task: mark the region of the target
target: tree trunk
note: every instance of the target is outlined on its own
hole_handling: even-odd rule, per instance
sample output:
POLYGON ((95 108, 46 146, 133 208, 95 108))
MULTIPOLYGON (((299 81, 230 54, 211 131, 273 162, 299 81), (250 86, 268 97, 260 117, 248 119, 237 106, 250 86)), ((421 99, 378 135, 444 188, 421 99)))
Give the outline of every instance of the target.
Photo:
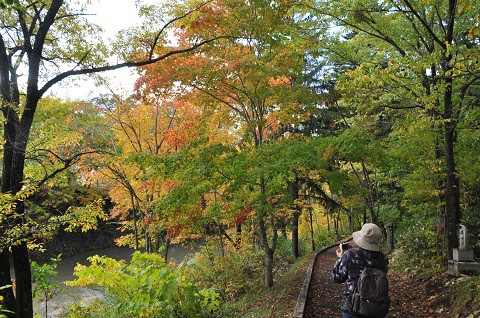
MULTIPOLYGON (((14 111, 8 103, 12 100, 9 96, 7 99, 4 94, 10 91, 8 73, 5 79, 3 70, 2 72, 2 80, 0 83, 2 90, 2 105, 3 115, 6 120, 4 124, 3 164, 1 190, 2 193, 7 193, 11 191, 10 185, 11 175, 11 170, 13 158, 13 154, 15 135, 15 126, 13 125, 14 119, 12 118, 14 115, 14 111)), ((2 246, 2 250, 0 256, 0 287, 5 286, 12 285, 10 269, 10 253, 7 246, 2 246)), ((6 310, 17 312, 17 308, 15 298, 13 291, 13 286, 2 290, 0 290, 0 294, 3 298, 1 302, 6 310)), ((8 314, 8 316, 17 317, 15 314, 8 314)), ((1 64, 1 66, 6 66, 9 64, 1 64)), ((2 227, 7 225, 2 223, 2 227)), ((3 232, 0 236, 4 236, 3 232)))
POLYGON ((16 292, 16 300, 19 317, 26 318, 33 318, 33 303, 32 292, 31 271, 27 247, 25 242, 20 243, 22 244, 12 246, 12 252, 15 272, 16 292))
MULTIPOLYGON (((0 286, 5 286, 12 285, 12 282, 10 272, 9 252, 5 247, 1 253, 0 251, 0 286)), ((17 312, 17 309, 12 287, 8 288, 2 289, 2 294, 3 298, 1 302, 3 308, 9 310, 13 312, 17 312)), ((18 317, 14 314, 7 314, 7 317, 18 317)))
POLYGON ((273 257, 274 253, 274 249, 269 246, 267 237, 266 232, 262 231, 265 230, 264 226, 259 226, 264 228, 262 229, 264 230, 260 229, 260 231, 261 241, 263 246, 265 259, 264 270, 264 281, 265 287, 272 287, 274 282, 273 277, 273 265, 274 259, 273 257))
POLYGON ((160 241, 160 233, 157 229, 155 232, 154 249, 153 248, 154 253, 158 253, 160 249, 161 244, 160 241))
POLYGON ((327 224, 327 230, 329 234, 331 232, 330 219, 329 211, 328 211, 324 214, 326 214, 327 224))
POLYGON ((274 283, 273 274, 273 273, 274 251, 267 247, 264 251, 265 251, 265 260, 264 279, 264 283, 265 287, 272 287, 274 283))
POLYGON ((343 227, 341 217, 341 210, 340 206, 338 206, 337 213, 338 224, 339 232, 342 233, 343 233, 343 227))
POLYGON ((349 217, 349 230, 352 234, 353 233, 355 228, 354 224, 353 207, 350 208, 349 217))
MULTIPOLYGON (((4 120, 3 125, 3 132, 4 136, 2 166, 1 187, 1 193, 11 193, 11 179, 13 158, 15 145, 16 125, 18 119, 14 107, 19 105, 13 102, 19 99, 12 96, 14 92, 19 90, 13 88, 14 84, 10 80, 10 74, 14 73, 13 69, 11 73, 9 66, 11 65, 2 36, 0 36, 0 87, 2 110, 4 120)), ((1 246, 2 250, 0 254, 0 287, 12 285, 10 270, 10 253, 7 246, 1 246)), ((0 294, 3 298, 1 302, 4 308, 13 312, 17 312, 17 308, 15 298, 13 291, 13 287, 11 287, 0 290, 0 294)), ((7 227, 8 225, 5 221, 0 225, 7 227)), ((11 317, 18 317, 14 314, 7 314, 11 317)), ((3 229, 0 236, 5 236, 3 229)))
POLYGON ((282 236, 286 239, 287 239, 287 223, 284 217, 282 216, 283 217, 279 217, 278 220, 280 224, 279 225, 279 229, 282 236))
MULTIPOLYGON (((449 122, 445 122, 445 141, 446 155, 447 177, 447 181, 445 191, 445 198, 446 202, 445 209, 445 223, 448 255, 448 259, 453 259, 453 248, 458 247, 457 227, 460 222, 461 216, 460 203, 459 201, 460 197, 458 173, 457 173, 454 156, 454 150, 455 134, 453 124, 449 122)), ((451 91, 447 90, 445 104, 451 104, 451 91)))
POLYGON ((298 172, 294 171, 295 176, 295 180, 288 183, 288 189, 292 198, 293 203, 295 212, 293 214, 292 224, 291 228, 292 234, 292 253, 297 259, 299 256, 299 238, 298 231, 299 219, 301 207, 300 208, 296 202, 299 197, 299 181, 298 172))
POLYGON ((387 227, 387 252, 390 253, 394 251, 394 226, 393 224, 389 224, 387 227))
POLYGON ((133 212, 133 218, 134 232, 135 250, 137 251, 139 248, 139 241, 138 234, 137 221, 136 210, 134 207, 133 212))
POLYGON ((236 225, 236 229, 235 246, 237 248, 239 248, 241 244, 242 236, 242 225, 241 223, 237 221, 236 225))
POLYGON ((219 223, 217 223, 217 234, 220 244, 220 248, 222 257, 225 257, 225 248, 223 239, 224 233, 226 234, 221 224, 219 223))
POLYGON ((165 241, 165 252, 164 259, 167 264, 168 261, 168 256, 170 245, 170 237, 167 237, 165 241))
POLYGON ((130 193, 130 197, 132 208, 133 224, 134 235, 135 245, 135 250, 137 251, 139 248, 138 227, 137 222, 137 210, 133 193, 131 191, 130 193))
POLYGON ((313 209, 310 205, 309 210, 309 222, 310 226, 311 242, 312 252, 315 252, 316 248, 315 243, 314 231, 313 220, 313 209))
POLYGON ((334 228, 334 232, 337 236, 339 233, 339 221, 336 216, 335 214, 332 214, 334 228))
POLYGON ((151 249, 151 240, 150 236, 148 232, 148 229, 145 229, 145 251, 146 253, 150 253, 152 252, 151 249))
MULTIPOLYGON (((33 120, 33 116, 38 102, 38 97, 35 93, 35 84, 33 90, 30 84, 27 89, 27 99, 24 112, 15 135, 13 158, 10 173, 10 192, 15 195, 21 190, 23 183, 26 148, 33 120)), ((33 301, 32 296, 31 273, 28 251, 25 242, 22 242, 17 245, 12 246, 12 256, 15 273, 15 294, 17 305, 17 313, 20 318, 33 318, 33 301)), ((25 213, 23 201, 17 202, 16 211, 17 215, 21 216, 25 213)), ((13 221, 18 225, 22 225, 23 219, 20 218, 13 221)))
POLYGON ((264 268, 264 277, 265 287, 273 287, 273 257, 276 246, 278 235, 277 230, 275 226, 274 219, 273 215, 269 215, 271 230, 272 228, 272 242, 270 247, 268 240, 267 229, 265 223, 264 217, 266 217, 265 212, 265 208, 266 204, 264 196, 266 186, 264 180, 261 180, 260 193, 261 191, 261 203, 257 213, 258 225, 258 230, 260 238, 261 243, 264 250, 265 261, 264 268))
POLYGON ((292 226, 292 253, 297 259, 299 256, 299 237, 298 233, 299 219, 299 213, 295 212, 293 215, 292 226))
POLYGON ((446 35, 446 41, 445 56, 442 65, 444 70, 444 74, 448 74, 445 80, 446 84, 444 95, 444 117, 445 151, 446 169, 447 176, 445 192, 446 205, 445 210, 447 249, 448 259, 453 259, 453 248, 458 247, 457 226, 461 219, 460 200, 459 182, 458 175, 456 168, 454 148, 456 137, 455 126, 456 128, 456 120, 453 115, 453 101, 452 96, 453 78, 451 72, 453 68, 451 64, 452 56, 447 50, 453 42, 453 35, 457 1, 453 0, 449 0, 449 16, 446 35))

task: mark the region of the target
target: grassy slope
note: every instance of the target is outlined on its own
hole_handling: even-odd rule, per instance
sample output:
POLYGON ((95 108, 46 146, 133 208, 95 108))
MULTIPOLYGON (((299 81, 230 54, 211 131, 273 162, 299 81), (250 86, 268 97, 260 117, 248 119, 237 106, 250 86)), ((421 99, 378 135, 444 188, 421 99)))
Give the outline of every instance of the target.
POLYGON ((267 317, 272 318, 291 317, 295 309, 296 302, 300 291, 306 276, 307 271, 311 261, 315 253, 311 253, 301 257, 281 274, 277 273, 275 283, 272 288, 259 288, 256 292, 246 295, 241 299, 234 302, 230 302, 223 305, 218 317, 237 317, 262 318, 267 317))
MULTIPOLYGON (((480 278, 476 277, 471 280, 463 278, 457 279, 442 273, 422 275, 420 273, 412 274, 393 269, 389 274, 391 285, 391 292, 395 294, 396 306, 402 307, 404 312, 412 313, 410 317, 429 317, 445 318, 460 317, 471 318, 480 317, 480 296, 473 290, 472 285, 476 285, 480 282, 480 278)), ((218 317, 272 318, 291 317, 295 309, 296 302, 314 253, 310 253, 300 258, 284 271, 283 275, 277 275, 274 287, 270 289, 261 288, 234 302, 230 302, 223 305, 218 317)))

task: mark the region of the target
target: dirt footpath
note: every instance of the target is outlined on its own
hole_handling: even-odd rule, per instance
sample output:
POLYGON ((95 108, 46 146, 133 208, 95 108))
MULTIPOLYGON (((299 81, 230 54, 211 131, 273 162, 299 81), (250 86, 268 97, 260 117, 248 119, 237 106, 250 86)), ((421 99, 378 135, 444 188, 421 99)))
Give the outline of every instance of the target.
MULTIPOLYGON (((445 318, 452 317, 449 311, 449 305, 448 300, 440 296, 432 296, 444 289, 445 277, 433 277, 429 279, 418 281, 408 276, 389 273, 391 305, 391 309, 388 317, 415 318, 427 317, 430 318, 445 318)), ((340 304, 342 293, 345 285, 334 283, 331 274, 333 266, 337 258, 335 254, 336 246, 318 255, 312 274, 312 278, 305 305, 304 318, 341 317, 340 304)))
POLYGON ((334 262, 337 258, 335 254, 336 246, 319 255, 314 265, 311 282, 306 302, 304 313, 304 318, 333 317, 341 317, 340 305, 341 295, 345 285, 334 283, 331 274, 334 262))

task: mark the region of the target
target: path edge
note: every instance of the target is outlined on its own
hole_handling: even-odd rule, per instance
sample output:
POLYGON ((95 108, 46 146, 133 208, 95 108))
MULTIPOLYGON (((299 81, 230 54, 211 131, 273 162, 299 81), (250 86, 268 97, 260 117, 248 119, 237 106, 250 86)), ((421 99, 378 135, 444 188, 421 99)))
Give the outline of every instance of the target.
POLYGON ((307 271, 306 277, 304 281, 297 300, 294 313, 293 312, 292 318, 304 318, 304 311, 308 294, 309 289, 310 287, 313 270, 315 263, 319 255, 329 249, 336 246, 341 243, 346 242, 352 239, 350 235, 349 237, 343 239, 339 241, 334 244, 321 248, 318 252, 316 252, 311 262, 307 271))

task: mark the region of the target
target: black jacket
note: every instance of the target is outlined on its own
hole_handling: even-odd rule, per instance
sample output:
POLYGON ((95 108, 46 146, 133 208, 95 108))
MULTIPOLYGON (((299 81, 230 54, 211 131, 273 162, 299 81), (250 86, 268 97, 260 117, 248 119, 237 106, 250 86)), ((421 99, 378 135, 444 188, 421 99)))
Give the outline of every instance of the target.
POLYGON ((386 255, 381 252, 375 252, 366 250, 359 248, 353 248, 345 251, 342 257, 337 260, 334 266, 332 274, 333 280, 338 283, 342 283, 346 282, 346 287, 342 296, 341 307, 342 312, 352 313, 352 305, 351 296, 361 273, 366 267, 373 267, 381 269, 386 273, 388 270, 388 259, 386 255), (363 255, 359 250, 363 250, 363 255))

